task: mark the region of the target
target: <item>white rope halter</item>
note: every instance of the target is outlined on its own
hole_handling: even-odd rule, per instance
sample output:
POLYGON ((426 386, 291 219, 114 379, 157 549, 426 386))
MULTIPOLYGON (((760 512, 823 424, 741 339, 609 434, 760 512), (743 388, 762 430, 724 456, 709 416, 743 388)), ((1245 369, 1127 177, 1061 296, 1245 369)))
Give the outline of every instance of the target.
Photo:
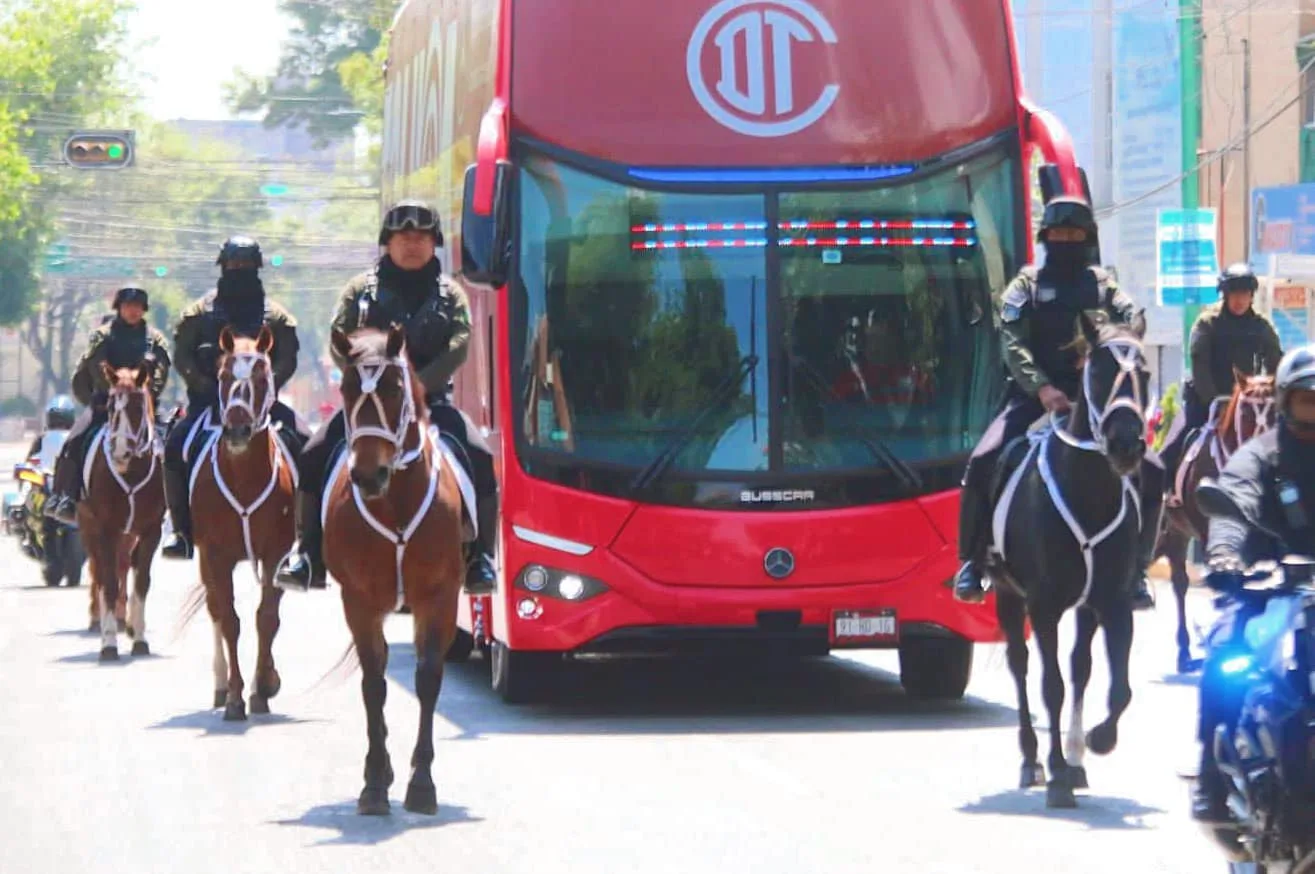
POLYGON ((1143 348, 1139 342, 1128 339, 1114 339, 1100 345, 1111 353, 1119 367, 1102 408, 1096 405, 1091 385, 1091 368, 1088 363, 1083 372, 1083 392, 1088 414, 1088 423, 1093 436, 1094 448, 1103 454, 1107 452, 1106 440, 1102 429, 1109 416, 1117 409, 1130 409, 1138 418, 1140 432, 1144 435, 1146 428, 1145 400, 1141 383, 1136 377, 1143 348), (1122 394, 1121 390, 1125 382, 1131 383, 1131 396, 1122 394))
MULTIPOLYGON (((367 437, 375 437, 390 442, 397 450, 391 466, 392 470, 402 470, 424 457, 426 448, 433 448, 432 437, 428 429, 420 428, 414 397, 411 370, 405 358, 376 358, 356 362, 355 367, 361 383, 361 393, 345 418, 345 428, 349 447, 354 446, 357 440, 367 437), (388 417, 378 391, 379 383, 389 368, 398 368, 402 378, 403 401, 397 424, 391 431, 387 426, 388 417), (358 418, 367 400, 372 401, 380 425, 361 425, 358 418), (406 449, 413 426, 416 431, 414 448, 406 449)), ((384 525, 368 507, 356 483, 351 482, 351 491, 357 510, 370 527, 394 545, 397 594, 396 606, 399 610, 404 602, 403 564, 406 548, 431 508, 437 496, 439 468, 437 453, 430 452, 429 479, 424 497, 410 519, 396 529, 384 525)))
POLYGON ((162 452, 162 445, 155 427, 154 416, 150 414, 150 405, 145 402, 146 388, 131 390, 111 390, 105 437, 102 441, 102 453, 110 474, 125 496, 128 504, 128 516, 122 529, 125 534, 130 533, 135 519, 135 499, 138 493, 153 480, 162 452), (131 460, 150 456, 150 466, 139 481, 130 484, 118 471, 114 456, 131 460), (135 426, 131 425, 127 411, 130 398, 139 393, 143 396, 143 407, 140 422, 135 426))
POLYGON ((253 434, 269 427, 271 420, 270 415, 276 394, 272 380, 267 376, 270 372, 270 359, 266 353, 256 352, 233 352, 228 355, 231 362, 231 384, 225 396, 221 388, 220 405, 221 422, 226 422, 229 410, 245 410, 252 419, 253 434), (256 386, 253 377, 255 366, 259 362, 265 362, 267 378, 265 395, 258 410, 255 405, 256 386))

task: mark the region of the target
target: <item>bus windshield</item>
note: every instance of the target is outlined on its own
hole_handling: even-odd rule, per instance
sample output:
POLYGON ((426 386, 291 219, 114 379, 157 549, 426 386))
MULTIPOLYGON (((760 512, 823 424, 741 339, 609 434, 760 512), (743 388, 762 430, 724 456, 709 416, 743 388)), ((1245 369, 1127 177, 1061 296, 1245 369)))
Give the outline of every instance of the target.
POLYGON ((902 484, 902 495, 946 481, 916 474, 930 467, 958 467, 992 417, 1003 387, 997 341, 991 328, 990 293, 1003 287, 1022 255, 1018 215, 1019 167, 1012 149, 1002 146, 938 172, 862 189, 715 193, 652 191, 609 179, 531 151, 521 155, 518 280, 511 285, 511 357, 516 367, 517 443, 522 455, 556 464, 634 474, 631 484, 657 473, 675 480, 791 481, 880 469, 902 484))

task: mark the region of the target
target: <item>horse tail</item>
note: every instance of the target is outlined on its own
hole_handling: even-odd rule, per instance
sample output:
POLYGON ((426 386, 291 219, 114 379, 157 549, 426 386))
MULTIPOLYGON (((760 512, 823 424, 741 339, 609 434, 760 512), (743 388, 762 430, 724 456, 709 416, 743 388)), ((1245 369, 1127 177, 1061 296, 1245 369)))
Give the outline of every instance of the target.
POLYGON ((332 679, 336 680, 335 685, 340 684, 352 676, 360 667, 360 659, 354 641, 349 641, 345 650, 333 665, 312 685, 308 691, 316 690, 332 679))
POLYGON ((177 639, 206 604, 206 589, 203 582, 198 581, 188 593, 180 609, 179 616, 174 628, 174 638, 177 639))

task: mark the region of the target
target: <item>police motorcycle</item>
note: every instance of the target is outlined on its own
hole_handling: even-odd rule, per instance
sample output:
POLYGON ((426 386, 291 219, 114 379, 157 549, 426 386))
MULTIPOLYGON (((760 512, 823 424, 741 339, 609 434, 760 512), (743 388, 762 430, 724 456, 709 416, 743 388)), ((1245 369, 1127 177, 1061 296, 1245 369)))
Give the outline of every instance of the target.
MULTIPOLYGON (((1207 827, 1228 858, 1230 874, 1315 874, 1315 557, 1288 555, 1280 562, 1259 562, 1242 575, 1241 586, 1215 600, 1225 611, 1220 623, 1236 621, 1228 608, 1245 605, 1252 616, 1245 627, 1245 643, 1221 643, 1236 651, 1222 653, 1221 671, 1225 682, 1241 684, 1242 706, 1235 728, 1218 725, 1212 739, 1216 760, 1228 787, 1228 806, 1234 823, 1207 827)), ((1198 505, 1206 515, 1255 525, 1220 487, 1207 477, 1197 489, 1198 505)), ((1211 634, 1218 641, 1227 635, 1211 634)))
POLYGON ((41 565, 44 579, 48 586, 57 586, 66 581, 69 586, 79 586, 86 557, 76 525, 71 526, 45 516, 44 510, 50 491, 55 463, 73 422, 75 409, 72 400, 62 396, 55 399, 47 411, 46 428, 36 446, 36 452, 24 462, 14 465, 13 478, 18 484, 17 490, 4 496, 4 515, 6 531, 19 539, 22 552, 41 565))

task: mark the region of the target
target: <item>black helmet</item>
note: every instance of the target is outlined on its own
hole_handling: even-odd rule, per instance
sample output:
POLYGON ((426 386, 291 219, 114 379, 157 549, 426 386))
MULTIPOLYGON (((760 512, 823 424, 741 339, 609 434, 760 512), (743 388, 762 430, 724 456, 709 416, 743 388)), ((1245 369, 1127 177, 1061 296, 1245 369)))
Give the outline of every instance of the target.
POLYGON ((47 406, 45 413, 45 428, 50 429, 72 429, 76 416, 76 408, 72 399, 66 395, 58 395, 51 399, 47 406))
POLYGON ((444 241, 440 220, 436 211, 424 201, 407 199, 399 201, 387 211, 382 220, 379 238, 379 246, 386 246, 393 233, 405 230, 415 230, 432 232, 436 246, 441 246, 444 241))
POLYGON ((253 238, 239 235, 231 237, 223 244, 216 262, 222 269, 227 270, 229 265, 235 262, 247 262, 253 264, 256 269, 263 268, 263 256, 259 245, 253 238))
POLYGON ((1246 262, 1238 262, 1230 265, 1219 274, 1217 281, 1217 290, 1221 296, 1229 292, 1241 291, 1254 293, 1258 290, 1259 284, 1256 275, 1246 262))
POLYGON ((1063 195, 1055 197, 1046 204, 1037 237, 1038 241, 1044 242, 1044 233, 1052 228, 1063 227, 1083 229, 1093 241, 1097 234, 1097 226, 1090 204, 1081 197, 1063 195))
POLYGON ((113 303, 113 308, 117 311, 122 304, 127 303, 139 303, 143 305, 144 310, 149 310, 149 295, 144 289, 129 286, 119 289, 115 296, 113 303))
POLYGON ((1275 384, 1278 409, 1282 413, 1286 411, 1287 395, 1294 390, 1315 390, 1315 345, 1307 344, 1291 350, 1282 357, 1278 367, 1275 384))

